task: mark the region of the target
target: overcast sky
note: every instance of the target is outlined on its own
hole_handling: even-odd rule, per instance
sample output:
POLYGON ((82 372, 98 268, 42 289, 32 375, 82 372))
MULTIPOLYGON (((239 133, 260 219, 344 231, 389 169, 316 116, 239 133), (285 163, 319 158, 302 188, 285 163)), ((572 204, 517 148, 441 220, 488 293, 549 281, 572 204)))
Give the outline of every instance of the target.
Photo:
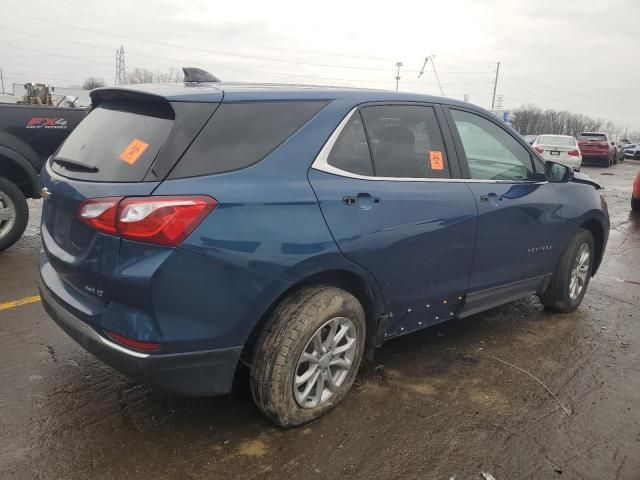
POLYGON ((462 99, 467 92, 471 102, 489 108, 497 60, 502 62, 498 87, 505 108, 513 108, 525 103, 582 113, 612 121, 633 130, 640 130, 640 0, 581 1, 577 0, 479 0, 354 2, 326 0, 320 1, 255 1, 216 2, 201 0, 18 1, 0 0, 0 65, 4 73, 6 90, 12 82, 45 81, 57 86, 80 84, 88 76, 103 77, 108 85, 114 82, 116 48, 124 44, 127 70, 137 67, 165 70, 171 67, 202 66, 224 80, 323 84, 395 89, 395 61, 402 61, 400 90, 440 94, 433 71, 429 65, 421 79, 417 77, 425 56, 433 54, 445 96, 462 99))

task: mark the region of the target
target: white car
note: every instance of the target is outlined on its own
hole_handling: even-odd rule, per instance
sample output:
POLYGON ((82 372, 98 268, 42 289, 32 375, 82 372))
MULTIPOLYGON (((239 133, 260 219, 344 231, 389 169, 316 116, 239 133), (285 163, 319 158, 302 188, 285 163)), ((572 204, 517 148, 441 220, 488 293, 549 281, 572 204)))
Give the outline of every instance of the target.
POLYGON ((538 136, 532 145, 541 155, 546 160, 550 160, 570 167, 575 171, 579 171, 582 163, 582 156, 577 141, 574 137, 565 135, 550 135, 544 134, 538 136))

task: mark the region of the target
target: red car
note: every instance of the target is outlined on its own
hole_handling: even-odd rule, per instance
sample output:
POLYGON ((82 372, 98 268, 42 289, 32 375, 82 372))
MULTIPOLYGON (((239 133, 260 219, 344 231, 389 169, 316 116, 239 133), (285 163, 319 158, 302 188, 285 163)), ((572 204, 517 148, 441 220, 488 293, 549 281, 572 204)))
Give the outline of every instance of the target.
POLYGON ((631 205, 632 209, 636 211, 640 211, 640 170, 635 178, 632 194, 631 205))
POLYGON ((608 167, 618 162, 616 150, 614 144, 606 133, 592 132, 583 132, 577 136, 579 148, 582 154, 583 163, 595 163, 604 167, 608 167))

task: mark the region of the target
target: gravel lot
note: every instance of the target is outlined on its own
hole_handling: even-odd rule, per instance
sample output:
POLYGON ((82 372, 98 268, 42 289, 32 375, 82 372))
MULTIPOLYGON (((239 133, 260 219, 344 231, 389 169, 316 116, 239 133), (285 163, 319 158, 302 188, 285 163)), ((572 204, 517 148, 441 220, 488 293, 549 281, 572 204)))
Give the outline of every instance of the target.
MULTIPOLYGON (((483 471, 499 479, 639 479, 640 470, 640 216, 630 214, 630 192, 640 162, 629 161, 609 169, 584 167, 584 171, 603 184, 612 217, 611 235, 603 266, 591 283, 581 309, 570 315, 547 313, 534 297, 389 342, 376 353, 375 362, 362 370, 348 399, 329 415, 305 427, 285 432, 271 426, 255 409, 247 390, 241 389, 228 398, 170 399, 133 383, 84 352, 47 317, 39 302, 0 311, 0 479, 103 479, 136 478, 173 479, 331 478, 478 479, 483 471), (498 358, 527 370, 544 382, 570 412, 570 416, 532 377, 503 363, 498 358)), ((24 239, 0 256, 0 304, 36 295, 39 201, 31 202, 32 219, 24 239)))

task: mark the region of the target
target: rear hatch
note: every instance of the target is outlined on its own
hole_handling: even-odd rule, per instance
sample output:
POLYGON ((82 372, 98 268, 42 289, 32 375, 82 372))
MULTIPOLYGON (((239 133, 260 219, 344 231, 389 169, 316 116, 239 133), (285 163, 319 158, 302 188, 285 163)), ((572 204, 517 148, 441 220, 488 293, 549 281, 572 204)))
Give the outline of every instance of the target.
POLYGON ((594 155, 603 156, 607 154, 609 149, 609 145, 607 141, 606 135, 597 133, 583 133, 578 136, 577 140, 581 151, 583 155, 594 155))
POLYGON ((93 96, 94 108, 47 163, 43 176, 43 186, 49 190, 48 199, 44 202, 42 224, 42 242, 47 259, 65 290, 75 289, 98 306, 107 304, 113 297, 113 274, 117 264, 121 240, 116 236, 99 232, 79 219, 79 211, 84 201, 91 198, 143 196, 150 195, 168 173, 220 103, 171 103, 164 98, 135 91, 117 90, 99 90, 93 96))

